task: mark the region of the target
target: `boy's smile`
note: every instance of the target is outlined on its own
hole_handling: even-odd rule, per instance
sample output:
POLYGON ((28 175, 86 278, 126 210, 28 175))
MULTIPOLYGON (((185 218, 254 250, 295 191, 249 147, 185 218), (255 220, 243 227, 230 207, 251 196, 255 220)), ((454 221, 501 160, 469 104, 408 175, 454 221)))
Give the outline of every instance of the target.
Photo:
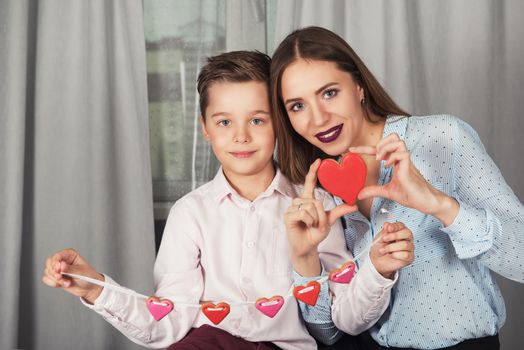
POLYGON ((255 152, 256 151, 252 151, 248 152, 244 151, 245 152, 230 152, 234 157, 239 158, 248 158, 252 156, 255 152))

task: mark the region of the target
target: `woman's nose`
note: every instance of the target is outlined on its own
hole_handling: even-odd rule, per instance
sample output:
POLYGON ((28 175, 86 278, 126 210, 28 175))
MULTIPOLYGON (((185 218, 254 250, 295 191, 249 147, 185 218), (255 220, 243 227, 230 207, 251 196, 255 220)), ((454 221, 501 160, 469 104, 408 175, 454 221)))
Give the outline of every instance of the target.
POLYGON ((329 113, 317 103, 313 103, 312 105, 311 103, 312 120, 314 125, 317 126, 321 126, 325 124, 329 119, 329 113))

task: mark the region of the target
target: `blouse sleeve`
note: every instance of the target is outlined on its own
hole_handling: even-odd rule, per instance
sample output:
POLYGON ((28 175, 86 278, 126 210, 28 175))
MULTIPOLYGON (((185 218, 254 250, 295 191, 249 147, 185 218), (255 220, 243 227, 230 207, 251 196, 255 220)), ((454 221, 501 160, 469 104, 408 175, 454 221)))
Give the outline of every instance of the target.
POLYGON ((453 162, 453 195, 460 205, 459 213, 451 225, 441 229, 448 234, 459 258, 464 259, 476 258, 490 269, 510 279, 524 283, 524 207, 504 180, 500 171, 487 153, 476 132, 466 123, 456 118, 457 124, 453 142, 454 147, 453 162))
MULTIPOLYGON (((301 311, 309 331, 316 338, 323 343, 330 345, 334 343, 345 333, 358 334, 368 329, 378 320, 389 304, 391 290, 398 277, 396 273, 394 280, 387 279, 378 273, 368 257, 349 284, 342 284, 329 281, 321 286, 321 290, 316 305, 312 306, 299 302, 301 311)), ((320 244, 318 248, 322 266, 323 276, 327 276, 329 272, 352 260, 352 256, 347 248, 341 222, 337 221, 332 227, 328 237, 320 244)), ((331 196, 325 194, 324 206, 327 211, 334 207, 334 202, 331 196)), ((304 278, 295 273, 295 284, 304 284, 320 277, 312 278, 304 278)))

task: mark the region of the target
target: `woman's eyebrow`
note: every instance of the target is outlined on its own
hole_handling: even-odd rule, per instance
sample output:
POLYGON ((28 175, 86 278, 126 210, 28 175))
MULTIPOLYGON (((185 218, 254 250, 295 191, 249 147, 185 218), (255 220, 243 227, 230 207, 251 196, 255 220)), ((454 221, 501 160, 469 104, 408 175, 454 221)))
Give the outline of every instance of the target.
MULTIPOLYGON (((325 84, 315 91, 315 95, 317 95, 321 93, 322 91, 331 86, 334 85, 339 84, 336 82, 330 82, 326 84, 325 84)), ((286 105, 291 102, 293 102, 301 100, 301 99, 299 96, 298 98, 294 98, 288 99, 283 103, 286 105)))

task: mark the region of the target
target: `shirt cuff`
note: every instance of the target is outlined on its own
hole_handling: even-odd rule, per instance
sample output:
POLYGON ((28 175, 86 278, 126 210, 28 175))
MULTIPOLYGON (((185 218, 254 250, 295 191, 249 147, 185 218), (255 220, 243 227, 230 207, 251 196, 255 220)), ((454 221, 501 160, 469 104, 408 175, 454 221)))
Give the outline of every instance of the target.
MULTIPOLYGON (((114 308, 115 303, 116 299, 116 292, 108 288, 103 287, 102 291, 93 304, 88 303, 84 298, 80 298, 81 303, 85 306, 90 309, 98 312, 104 314, 106 310, 110 310, 114 308)), ((114 285, 119 286, 114 280, 107 275, 103 274, 105 279, 105 283, 114 285)))
POLYGON ((399 274, 397 270, 392 279, 387 278, 381 275, 376 269, 372 262, 370 257, 368 253, 364 262, 361 269, 357 272, 366 275, 366 283, 371 287, 382 287, 384 292, 390 289, 394 286, 398 279, 399 274))
MULTIPOLYGON (((312 306, 297 300, 304 321, 309 324, 322 324, 331 322, 331 301, 329 293, 329 286, 327 282, 320 284, 320 291, 315 306, 312 306)), ((307 277, 302 276, 295 271, 293 271, 294 286, 304 285, 312 281, 317 280, 325 276, 329 273, 321 265, 321 273, 319 276, 307 277)))
POLYGON ((479 255, 485 252, 491 248, 493 244, 493 234, 487 229, 491 226, 487 225, 492 219, 489 211, 482 209, 475 208, 463 202, 457 200, 460 206, 459 212, 452 224, 447 227, 441 228, 450 238, 457 254, 460 259, 468 259, 479 255))

